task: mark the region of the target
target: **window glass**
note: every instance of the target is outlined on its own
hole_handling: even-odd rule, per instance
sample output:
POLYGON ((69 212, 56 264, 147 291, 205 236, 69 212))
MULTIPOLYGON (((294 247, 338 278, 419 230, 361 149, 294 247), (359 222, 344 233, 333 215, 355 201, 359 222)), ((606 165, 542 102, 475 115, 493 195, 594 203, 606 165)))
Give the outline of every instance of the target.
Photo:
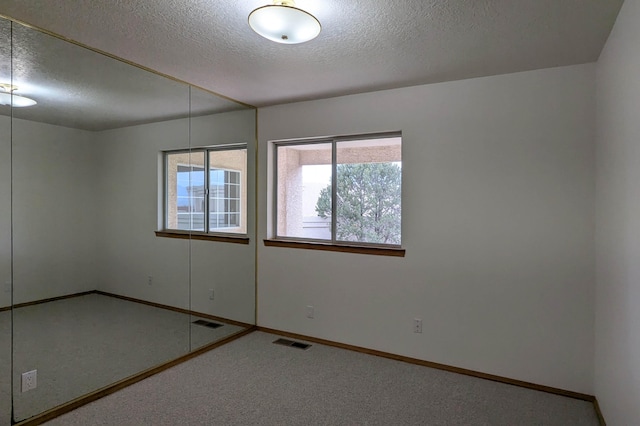
POLYGON ((212 150, 208 152, 209 164, 209 231, 214 232, 223 232, 246 233, 246 212, 247 194, 246 190, 247 160, 247 149, 220 150, 212 150))
POLYGON ((338 139, 322 143, 312 142, 288 143, 276 146, 276 174, 277 186, 276 237, 383 245, 401 245, 401 185, 402 177, 401 136, 388 136, 343 140, 338 139))
POLYGON ((187 230, 204 230, 204 209, 205 199, 204 192, 205 188, 204 183, 204 167, 178 165, 177 172, 177 216, 178 229, 187 230))
POLYGON ((336 147, 336 236, 336 240, 343 241, 400 245, 401 241, 401 153, 400 138, 377 139, 337 142, 336 147))
MULTIPOLYGON (((298 145, 278 146, 277 151, 277 172, 278 192, 277 233, 281 236, 310 239, 331 240, 331 215, 320 216, 316 207, 322 191, 331 185, 332 167, 332 143, 307 143, 298 145)), ((327 203, 331 203, 330 196, 327 203)))
POLYGON ((165 195, 166 207, 166 226, 170 229, 204 231, 205 191, 204 152, 179 152, 166 154, 165 164, 166 170, 166 191, 165 195))

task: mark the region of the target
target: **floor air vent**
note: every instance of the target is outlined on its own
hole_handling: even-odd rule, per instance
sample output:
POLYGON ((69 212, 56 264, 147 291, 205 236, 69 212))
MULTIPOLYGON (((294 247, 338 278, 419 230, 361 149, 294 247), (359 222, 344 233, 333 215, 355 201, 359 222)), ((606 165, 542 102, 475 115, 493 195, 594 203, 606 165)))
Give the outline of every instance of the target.
POLYGON ((211 322, 204 320, 195 320, 197 321, 193 321, 193 324, 199 325, 215 329, 223 326, 223 324, 222 324, 211 322))
POLYGON ((285 346, 293 347, 305 350, 312 346, 311 345, 286 339, 280 338, 272 343, 277 344, 285 346))

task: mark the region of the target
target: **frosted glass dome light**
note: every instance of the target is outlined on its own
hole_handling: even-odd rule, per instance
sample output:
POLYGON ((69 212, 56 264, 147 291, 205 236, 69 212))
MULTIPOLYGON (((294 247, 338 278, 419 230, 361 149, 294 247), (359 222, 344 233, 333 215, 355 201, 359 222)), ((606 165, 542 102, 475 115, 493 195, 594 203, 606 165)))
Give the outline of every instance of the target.
POLYGON ((0 86, 0 105, 9 105, 13 107, 26 107, 36 105, 37 103, 35 100, 22 96, 13 93, 18 87, 9 84, 1 83, 0 86))
POLYGON ((252 11, 248 19, 250 27, 257 33, 263 37, 275 42, 286 44, 296 44, 305 42, 313 39, 318 36, 321 30, 321 26, 318 20, 314 16, 307 12, 296 7, 294 0, 274 0, 273 4, 260 7, 252 11))

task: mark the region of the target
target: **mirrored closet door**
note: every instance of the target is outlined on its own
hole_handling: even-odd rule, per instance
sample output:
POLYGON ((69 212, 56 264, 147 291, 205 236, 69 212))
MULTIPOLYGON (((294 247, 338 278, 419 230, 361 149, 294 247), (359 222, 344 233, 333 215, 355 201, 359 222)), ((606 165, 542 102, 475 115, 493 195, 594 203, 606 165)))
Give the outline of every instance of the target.
POLYGON ((242 332, 255 323, 255 109, 152 72, 19 23, 3 20, 1 30, 2 80, 9 85, 14 104, 0 111, 0 236, 2 240, 0 266, 3 284, 0 338, 0 397, 0 424, 9 424, 13 408, 13 421, 21 421, 242 332))
MULTIPOLYGON (((9 425, 11 421, 11 330, 12 326, 11 273, 11 117, 11 95, 0 88, 0 425, 9 425)), ((0 83, 10 84, 11 80, 11 21, 0 19, 0 83)))
POLYGON ((192 350, 239 332, 255 322, 255 198, 256 128, 255 110, 230 103, 223 108, 211 109, 211 105, 220 102, 220 98, 200 89, 191 88, 191 115, 190 124, 191 160, 194 170, 194 177, 201 180, 204 197, 198 200, 202 202, 201 221, 192 223, 191 258, 191 272, 192 350))

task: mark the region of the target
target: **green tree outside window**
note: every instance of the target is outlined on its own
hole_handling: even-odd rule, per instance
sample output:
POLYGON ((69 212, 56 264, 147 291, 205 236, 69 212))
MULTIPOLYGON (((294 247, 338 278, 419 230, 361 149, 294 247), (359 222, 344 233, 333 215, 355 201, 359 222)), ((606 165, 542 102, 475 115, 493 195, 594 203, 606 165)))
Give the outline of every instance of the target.
MULTIPOLYGON (((337 164, 336 221, 336 240, 386 244, 401 244, 401 169, 398 164, 390 163, 362 163, 360 164, 337 164)), ((324 219, 331 218, 331 202, 332 184, 321 190, 315 209, 319 217, 324 219)))

